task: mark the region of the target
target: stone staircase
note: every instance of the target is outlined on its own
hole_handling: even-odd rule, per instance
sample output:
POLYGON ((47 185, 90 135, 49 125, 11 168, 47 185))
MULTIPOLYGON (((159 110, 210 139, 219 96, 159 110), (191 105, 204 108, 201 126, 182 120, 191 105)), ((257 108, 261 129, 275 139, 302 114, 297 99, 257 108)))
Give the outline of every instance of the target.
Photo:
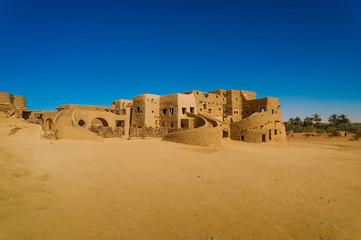
POLYGON ((218 123, 218 126, 221 126, 225 123, 222 121, 217 119, 200 113, 197 114, 207 119, 213 120, 214 121, 218 123))

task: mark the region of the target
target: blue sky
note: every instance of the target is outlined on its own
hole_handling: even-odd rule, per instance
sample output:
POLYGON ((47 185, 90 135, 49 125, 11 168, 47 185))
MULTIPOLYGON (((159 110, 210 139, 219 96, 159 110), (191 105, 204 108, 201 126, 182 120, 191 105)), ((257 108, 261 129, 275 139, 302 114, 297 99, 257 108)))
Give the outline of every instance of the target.
POLYGON ((279 97, 285 119, 296 116, 304 117, 319 112, 325 121, 331 113, 345 113, 353 120, 361 120, 361 0, 306 0, 202 1, 136 1, 20 0, 0 0, 0 91, 26 96, 29 109, 52 110, 58 105, 70 103, 98 105, 110 105, 113 99, 132 99, 134 95, 145 93, 166 94, 191 90, 238 89, 255 91, 259 97, 279 97))

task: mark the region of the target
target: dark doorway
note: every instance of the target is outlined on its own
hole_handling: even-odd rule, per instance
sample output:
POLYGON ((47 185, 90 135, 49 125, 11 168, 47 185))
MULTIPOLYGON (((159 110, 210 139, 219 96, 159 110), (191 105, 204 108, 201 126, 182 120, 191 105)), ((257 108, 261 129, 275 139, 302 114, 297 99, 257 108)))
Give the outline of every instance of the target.
POLYGON ((22 114, 22 118, 24 118, 26 120, 30 117, 31 111, 23 111, 22 114))
POLYGON ((272 130, 269 130, 269 140, 272 140, 272 130))
POLYGON ((262 142, 266 142, 266 135, 264 133, 262 136, 262 142))
POLYGON ((227 130, 223 130, 223 138, 228 138, 229 136, 228 131, 227 130))

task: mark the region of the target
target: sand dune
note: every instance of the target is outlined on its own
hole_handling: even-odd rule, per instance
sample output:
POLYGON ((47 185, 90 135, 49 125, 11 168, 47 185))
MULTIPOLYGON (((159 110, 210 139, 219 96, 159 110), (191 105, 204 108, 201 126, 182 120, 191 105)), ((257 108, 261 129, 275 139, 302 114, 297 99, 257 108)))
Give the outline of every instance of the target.
POLYGON ((40 139, 41 127, 18 120, 1 118, 0 126, 0 240, 7 239, 361 239, 361 142, 353 142, 338 138, 331 139, 315 138, 296 138, 285 144, 252 144, 227 140, 218 149, 197 147, 156 140, 131 140, 107 139, 103 142, 73 141, 67 140, 52 141, 40 139), (20 128, 15 134, 7 135, 16 126, 20 128))

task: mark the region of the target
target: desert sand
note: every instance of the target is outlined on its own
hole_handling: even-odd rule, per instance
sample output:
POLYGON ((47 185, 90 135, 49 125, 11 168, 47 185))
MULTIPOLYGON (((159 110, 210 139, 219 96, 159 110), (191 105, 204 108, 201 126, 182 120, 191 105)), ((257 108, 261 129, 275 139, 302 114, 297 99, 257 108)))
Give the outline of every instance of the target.
POLYGON ((219 148, 205 148, 167 142, 156 139, 138 140, 105 139, 101 142, 40 139, 41 126, 2 116, 0 120, 0 240, 16 239, 224 239, 361 239, 361 142, 353 142, 343 138, 312 137, 308 138, 295 137, 283 144, 270 143, 256 144, 227 140, 219 148), (15 126, 21 128, 13 134, 8 135, 15 126))

